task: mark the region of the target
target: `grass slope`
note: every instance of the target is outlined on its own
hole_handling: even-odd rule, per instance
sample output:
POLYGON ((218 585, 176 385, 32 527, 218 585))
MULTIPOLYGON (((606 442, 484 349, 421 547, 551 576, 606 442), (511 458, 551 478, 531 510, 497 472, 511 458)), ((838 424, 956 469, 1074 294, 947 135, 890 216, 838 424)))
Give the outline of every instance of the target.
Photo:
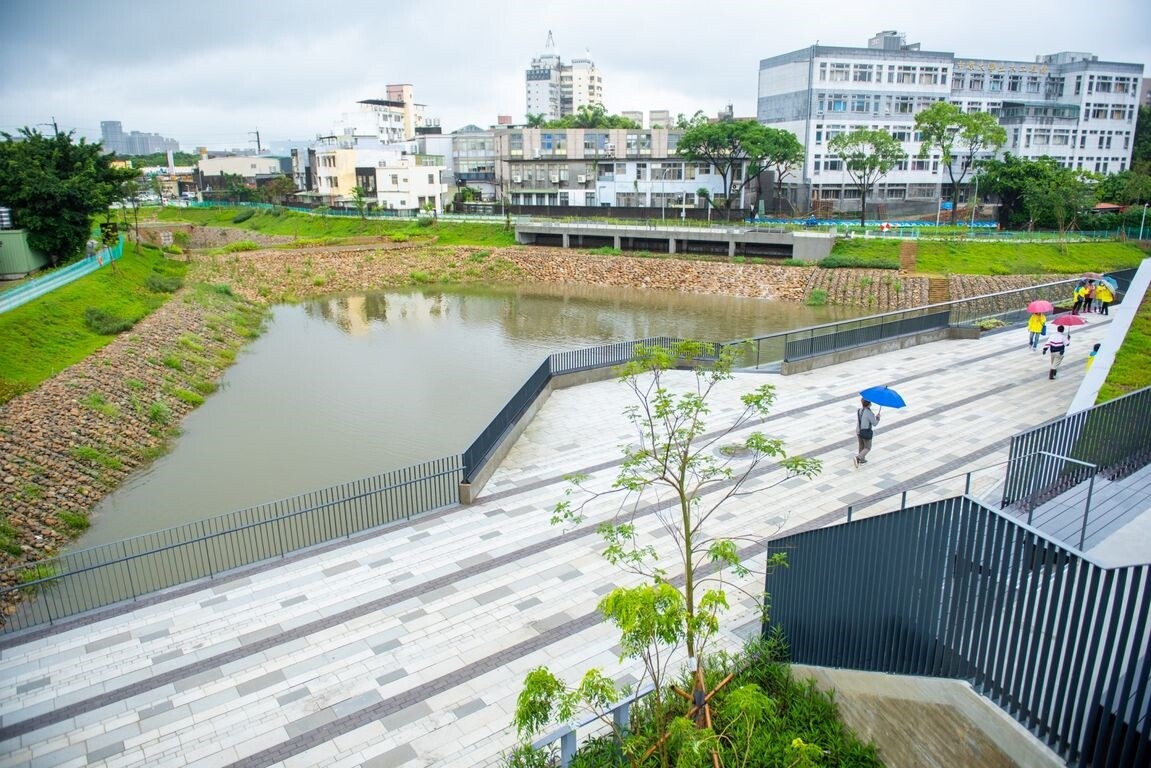
POLYGON ((102 335, 89 328, 85 321, 86 310, 97 309, 135 324, 169 300, 173 294, 151 290, 148 278, 157 275, 182 279, 188 265, 184 263, 166 260, 157 249, 135 247, 127 243, 123 258, 108 266, 58 289, 39 299, 0 315, 0 402, 6 402, 16 395, 28 390, 113 341, 115 335, 102 335))

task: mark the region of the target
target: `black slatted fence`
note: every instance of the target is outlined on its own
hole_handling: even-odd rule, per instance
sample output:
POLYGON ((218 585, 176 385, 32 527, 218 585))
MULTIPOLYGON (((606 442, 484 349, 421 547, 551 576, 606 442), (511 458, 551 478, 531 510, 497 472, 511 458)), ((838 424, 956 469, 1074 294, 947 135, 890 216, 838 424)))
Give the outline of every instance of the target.
POLYGON ((783 629, 797 663, 899 674, 965 679, 1073 765, 1101 768, 1132 768, 1151 765, 1151 689, 1151 619, 1151 565, 1106 569, 1023 524, 961 496, 858 521, 779 538, 769 543, 769 554, 787 552, 790 567, 775 571, 766 585, 771 595, 770 624, 783 629))

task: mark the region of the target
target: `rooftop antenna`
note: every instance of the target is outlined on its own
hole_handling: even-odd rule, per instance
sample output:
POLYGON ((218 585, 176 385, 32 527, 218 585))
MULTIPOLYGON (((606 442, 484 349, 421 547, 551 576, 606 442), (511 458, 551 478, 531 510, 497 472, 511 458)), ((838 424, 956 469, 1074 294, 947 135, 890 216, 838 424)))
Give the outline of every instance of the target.
POLYGON ((545 46, 545 52, 554 52, 555 46, 554 38, 551 30, 549 29, 545 46))

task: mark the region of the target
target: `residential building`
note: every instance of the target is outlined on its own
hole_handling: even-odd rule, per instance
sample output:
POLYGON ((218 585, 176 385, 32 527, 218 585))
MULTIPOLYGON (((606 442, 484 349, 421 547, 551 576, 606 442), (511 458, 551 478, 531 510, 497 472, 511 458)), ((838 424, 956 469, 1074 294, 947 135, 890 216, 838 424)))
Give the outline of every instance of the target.
POLYGON ((207 192, 220 192, 227 187, 228 177, 240 177, 246 186, 257 187, 263 182, 282 175, 292 175, 291 158, 260 156, 242 156, 226 155, 213 157, 204 152, 196 167, 199 190, 207 192))
POLYGON ((373 137, 385 144, 389 144, 411 140, 417 135, 417 129, 424 127, 427 122, 424 115, 425 105, 414 103, 412 86, 408 84, 388 84, 386 88, 386 97, 367 99, 357 102, 359 108, 353 112, 344 113, 333 128, 331 135, 340 136, 373 137))
MULTIPOLYGON (((937 150, 919 158, 920 144, 914 128, 915 115, 936 101, 948 100, 969 112, 990 112, 1007 129, 1008 139, 1002 151, 1025 157, 1051 156, 1067 167, 1106 173, 1122 171, 1130 165, 1142 65, 1100 61, 1092 54, 1066 52, 1036 57, 1034 61, 987 60, 940 51, 923 51, 919 44, 906 44, 904 34, 886 30, 872 37, 867 47, 812 46, 760 61, 757 114, 760 122, 792 131, 807 148, 803 168, 785 183, 786 195, 796 212, 858 211, 859 194, 840 159, 826 149, 830 138, 862 127, 889 131, 901 144, 909 157, 869 191, 869 204, 882 219, 889 205, 903 214, 936 209, 949 177, 937 150)), ((973 190, 963 189, 959 203, 973 190)))
POLYGON ((337 207, 353 207, 356 199, 355 189, 359 187, 372 207, 388 210, 415 212, 429 209, 442 213, 447 187, 443 180, 445 166, 443 156, 422 154, 416 141, 394 144, 385 144, 369 137, 332 136, 319 139, 313 148, 315 189, 300 195, 317 203, 337 207))
POLYGON ((664 211, 699 207, 704 202, 698 198, 698 189, 706 189, 713 198, 723 196, 723 180, 708 163, 686 162, 676 155, 676 146, 683 131, 665 129, 567 129, 514 128, 493 133, 498 161, 495 183, 514 206, 607 206, 660 208, 664 211))
POLYGON ((574 58, 570 64, 565 64, 557 53, 553 36, 549 30, 543 54, 533 60, 525 75, 526 103, 526 115, 544 115, 549 121, 577 113, 581 106, 603 105, 602 77, 590 57, 574 58))
POLYGON ((101 143, 106 152, 130 156, 146 155, 173 151, 179 151, 179 145, 177 141, 152 133, 143 133, 135 131, 125 134, 120 121, 101 121, 101 143))
POLYGON ((1151 108, 1151 78, 1143 78, 1141 91, 1140 102, 1141 106, 1147 107, 1151 108))

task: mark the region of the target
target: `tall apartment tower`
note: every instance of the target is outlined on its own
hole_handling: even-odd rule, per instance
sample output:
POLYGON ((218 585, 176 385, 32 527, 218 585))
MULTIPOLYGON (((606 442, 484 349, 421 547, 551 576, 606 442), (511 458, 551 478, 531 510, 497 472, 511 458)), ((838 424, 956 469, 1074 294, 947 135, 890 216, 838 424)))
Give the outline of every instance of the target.
POLYGON ((570 64, 564 64, 556 51, 553 34, 549 31, 543 54, 533 59, 525 77, 526 89, 526 114, 531 115, 543 114, 549 121, 576 113, 582 106, 603 104, 602 78, 590 57, 575 58, 570 64))
POLYGON ((103 121, 100 123, 101 133, 101 142, 105 151, 111 153, 124 154, 126 150, 126 143, 121 121, 103 121))

